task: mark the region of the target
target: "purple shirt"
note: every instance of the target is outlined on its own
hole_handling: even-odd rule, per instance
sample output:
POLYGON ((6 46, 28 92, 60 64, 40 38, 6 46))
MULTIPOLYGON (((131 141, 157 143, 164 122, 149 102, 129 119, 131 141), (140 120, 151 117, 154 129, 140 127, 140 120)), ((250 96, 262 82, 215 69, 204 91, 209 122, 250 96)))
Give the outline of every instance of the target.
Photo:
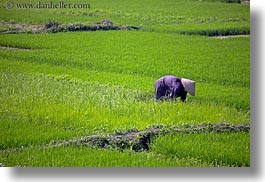
POLYGON ((172 99, 178 97, 183 101, 187 100, 186 99, 187 92, 185 91, 180 78, 173 76, 172 76, 168 75, 170 76, 165 76, 160 78, 157 80, 156 81, 154 85, 155 87, 155 95, 156 99, 163 99, 163 97, 166 97, 172 99))

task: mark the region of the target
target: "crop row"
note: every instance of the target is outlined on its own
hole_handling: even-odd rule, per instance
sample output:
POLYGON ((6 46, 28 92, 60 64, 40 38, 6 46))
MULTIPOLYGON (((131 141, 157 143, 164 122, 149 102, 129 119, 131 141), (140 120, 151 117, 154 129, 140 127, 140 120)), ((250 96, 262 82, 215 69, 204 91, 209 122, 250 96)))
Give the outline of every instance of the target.
POLYGON ((138 167, 170 167, 209 166, 218 167, 222 166, 239 167, 250 167, 250 137, 249 133, 240 132, 238 133, 199 133, 169 135, 157 138, 151 144, 150 153, 142 152, 136 153, 128 150, 118 151, 110 148, 107 150, 94 149, 90 147, 75 146, 71 145, 66 147, 64 146, 52 148, 33 147, 27 148, 19 148, 10 152, 5 151, 0 154, 1 166, 38 167, 62 167, 60 166, 69 167, 138 167))
POLYGON ((125 151, 121 152, 116 150, 104 150, 92 149, 88 147, 81 147, 67 146, 69 147, 50 148, 45 150, 36 148, 31 149, 27 150, 21 150, 15 151, 11 153, 7 153, 0 155, 1 165, 7 167, 11 166, 24 167, 88 167, 179 167, 187 167, 191 166, 206 167, 212 166, 213 165, 191 158, 187 159, 187 158, 180 159, 176 158, 171 160, 161 156, 162 155, 156 155, 152 153, 136 153, 129 151, 125 151))
MULTIPOLYGON (((115 85, 121 88, 128 88, 134 90, 138 90, 140 94, 137 99, 143 101, 150 100, 154 95, 154 88, 153 83, 157 78, 139 76, 114 73, 103 72, 83 70, 79 69, 73 69, 70 67, 61 67, 63 66, 52 67, 48 65, 27 63, 28 62, 19 62, 1 61, 1 65, 0 67, 2 71, 8 71, 23 73, 42 73, 57 77, 57 78, 64 77, 70 79, 76 79, 84 81, 88 81, 94 83, 100 83, 108 85, 115 85)), ((231 86, 201 83, 197 82, 196 97, 187 97, 190 102, 217 104, 220 105, 233 107, 243 111, 249 112, 249 89, 244 87, 237 87, 231 86)))
POLYGON ((33 49, 28 51, 12 51, 6 50, 1 52, 2 59, 43 64, 47 64, 51 66, 67 66, 73 68, 106 72, 153 77, 158 78, 162 75, 169 74, 176 75, 180 77, 187 77, 197 81, 225 85, 230 85, 242 87, 248 87, 250 79, 248 75, 250 74, 249 65, 249 37, 221 41, 202 37, 184 36, 168 34, 144 32, 126 32, 93 32, 73 33, 50 35, 43 34, 39 35, 0 35, 2 40, 1 45, 22 48, 28 48, 33 49), (191 42, 187 46, 186 42, 191 42), (48 35, 49 41, 46 40, 48 35))
POLYGON ((250 166, 250 133, 232 133, 228 134, 224 133, 220 134, 213 133, 209 134, 182 134, 174 136, 167 136, 161 137, 154 141, 152 148, 154 151, 163 155, 170 157, 184 158, 195 157, 200 160, 202 160, 213 164, 213 166, 236 166, 240 167, 245 166, 250 166))
POLYGON ((106 84, 100 84, 75 80, 69 80, 65 77, 38 75, 32 75, 13 73, 2 73, 1 88, 1 141, 2 139, 1 148, 5 148, 13 146, 22 146, 33 145, 50 142, 52 140, 67 139, 85 135, 94 134, 98 132, 113 132, 116 130, 120 130, 133 128, 142 129, 155 124, 178 125, 182 125, 186 123, 194 124, 199 123, 217 123, 221 122, 232 123, 240 123, 249 121, 249 114, 230 108, 208 102, 191 102, 184 104, 177 102, 155 102, 151 92, 149 96, 144 91, 106 84))
MULTIPOLYGON (((191 27, 199 26, 195 24, 208 23, 213 23, 220 22, 224 23, 233 21, 234 27, 237 27, 238 21, 249 26, 250 18, 249 5, 201 1, 190 1, 182 0, 178 1, 168 0, 163 2, 163 3, 157 0, 151 2, 149 1, 142 1, 138 0, 132 1, 113 1, 110 3, 107 1, 101 1, 99 2, 94 0, 88 1, 77 1, 69 0, 69 3, 88 3, 91 5, 91 9, 81 10, 83 9, 15 9, 8 9, 2 8, 0 16, 3 21, 30 23, 41 25, 43 25, 49 21, 57 21, 61 23, 79 23, 86 24, 106 19, 106 17, 119 25, 134 25, 138 26, 143 25, 149 28, 149 26, 172 25, 182 25, 189 24, 191 27)), ((16 3, 34 3, 34 1, 13 1, 16 3)), ((5 7, 7 2, 2 2, 1 7, 5 7)), ((51 3, 47 0, 46 0, 41 3, 51 3)), ((211 24, 212 28, 216 27, 215 24, 211 24)), ((54 1, 54 3, 59 2, 60 1, 54 1)))

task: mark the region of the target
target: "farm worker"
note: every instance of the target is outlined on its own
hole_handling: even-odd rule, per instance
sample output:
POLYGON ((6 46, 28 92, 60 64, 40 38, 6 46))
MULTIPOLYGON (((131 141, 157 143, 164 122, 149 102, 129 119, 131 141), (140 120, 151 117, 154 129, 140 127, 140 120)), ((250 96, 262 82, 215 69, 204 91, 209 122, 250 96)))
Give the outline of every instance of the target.
POLYGON ((162 99, 166 97, 167 98, 173 99, 174 98, 180 97, 181 101, 183 101, 183 103, 186 99, 187 91, 190 95, 194 96, 195 94, 195 81, 184 78, 180 78, 173 76, 169 76, 171 75, 167 76, 164 76, 155 81, 155 85, 154 83, 155 89, 155 96, 157 100, 162 99))

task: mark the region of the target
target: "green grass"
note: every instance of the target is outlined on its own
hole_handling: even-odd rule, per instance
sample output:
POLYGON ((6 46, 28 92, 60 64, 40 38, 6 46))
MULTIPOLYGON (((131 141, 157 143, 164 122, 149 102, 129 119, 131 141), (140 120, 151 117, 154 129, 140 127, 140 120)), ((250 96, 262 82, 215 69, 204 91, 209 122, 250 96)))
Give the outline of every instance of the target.
POLYGON ((249 111, 249 94, 250 76, 245 76, 250 74, 249 63, 249 37, 225 40, 212 39, 203 37, 191 36, 191 37, 169 34, 138 32, 87 32, 85 33, 69 33, 30 35, 25 34, 19 35, 0 35, 2 45, 7 46, 23 48, 29 48, 29 50, 2 50, 1 53, 2 60, 1 69, 6 70, 24 72, 30 72, 60 75, 67 75, 71 78, 75 78, 87 81, 97 82, 108 84, 108 83, 135 89, 141 89, 149 95, 153 95, 153 82, 162 75, 170 74, 190 78, 197 81, 198 85, 197 92, 199 96, 191 99, 199 98, 199 102, 205 101, 213 103, 223 104, 229 106, 233 106, 240 110, 249 111), (46 41, 48 35, 50 41, 46 41), (206 91, 211 89, 211 93, 206 91), (189 42, 192 44, 185 44, 189 42))
POLYGON ((142 29, 146 31, 151 31, 167 33, 175 33, 187 35, 192 35, 213 36, 217 36, 238 35, 250 35, 249 22, 234 20, 233 20, 232 21, 218 22, 214 22, 209 24, 209 22, 194 23, 178 24, 159 25, 149 26, 142 29))
MULTIPOLYGON (((219 27, 218 24, 222 24, 221 30, 229 23, 229 27, 234 27, 245 25, 245 30, 249 30, 250 14, 249 6, 236 3, 235 4, 219 2, 196 1, 178 0, 180 1, 170 0, 164 1, 162 2, 158 0, 152 1, 148 0, 144 1, 137 0, 129 1, 110 1, 104 0, 98 1, 92 0, 87 2, 91 5, 91 9, 16 9, 18 8, 8 9, 4 8, 8 1, 1 1, 1 10, 0 17, 2 21, 22 22, 45 25, 44 24, 51 20, 55 20, 61 23, 71 23, 75 22, 79 23, 96 22, 106 18, 111 20, 118 24, 137 25, 143 25, 144 29, 150 29, 149 26, 166 26, 171 25, 178 29, 184 25, 184 28, 189 27, 205 27, 205 23, 207 23, 208 28, 219 27)), ((70 0, 66 3, 85 3, 88 1, 80 1, 70 0)), ((36 4, 36 1, 24 1, 24 3, 31 3, 36 4)), ((42 3, 49 3, 50 1, 46 0, 42 3)), ((15 2, 23 3, 23 1, 12 1, 15 2)), ((55 3, 61 1, 52 1, 55 3)))
POLYGON ((176 158, 196 158, 203 161, 211 164, 215 166, 243 166, 250 167, 250 137, 249 133, 204 133, 202 134, 181 134, 173 136, 169 135, 170 136, 161 137, 155 140, 155 141, 152 145, 152 151, 169 157, 176 158))
POLYGON ((121 74, 145 76, 157 78, 164 74, 174 74, 191 78, 200 82, 204 82, 225 85, 236 85, 242 87, 249 86, 250 78, 245 76, 250 74, 249 65, 249 37, 243 38, 224 40, 218 40, 195 36, 182 36, 174 34, 149 33, 145 32, 131 32, 127 31, 117 32, 109 31, 111 32, 96 32, 74 33, 45 34, 33 35, 24 34, 14 35, 0 35, 1 41, 0 45, 22 48, 29 48, 29 51, 17 50, 12 51, 8 50, 2 51, 1 56, 4 59, 43 64, 47 64, 53 66, 61 66, 89 70, 121 74))
MULTIPOLYGON (((250 36, 224 39, 215 39, 200 35, 223 34, 234 31, 237 35, 240 30, 249 34, 249 6, 236 3, 226 3, 222 1, 137 1, 92 1, 90 10, 14 9, 8 10, 1 6, 0 19, 5 22, 44 24, 51 20, 63 23, 89 23, 106 19, 110 19, 118 24, 142 26, 141 31, 109 31, 27 34, 0 34, 0 164, 6 166, 92 166, 96 167, 147 166, 250 166, 249 141, 249 133, 201 134, 194 134, 158 137, 153 143, 150 152, 135 153, 131 151, 102 150, 89 148, 62 147, 46 149, 41 148, 53 141, 66 140, 90 135, 112 133, 116 131, 132 129, 143 129, 155 125, 177 126, 206 123, 222 123, 237 124, 250 122, 250 36), (171 102, 154 102, 154 83, 159 77, 170 74, 196 80, 196 97, 187 96, 187 103, 181 103, 178 99, 171 102), (179 140, 187 142, 179 142, 176 146, 174 142, 179 140)), ((3 25, 0 30, 6 29, 3 25)))
POLYGON ((73 166, 78 167, 140 167, 187 167, 191 166, 202 167, 208 167, 212 165, 199 160, 193 159, 168 159, 162 156, 150 153, 137 153, 127 150, 122 152, 114 150, 100 150, 88 148, 78 147, 71 147, 64 147, 44 149, 30 149, 25 150, 21 149, 17 151, 10 153, 1 154, 1 160, 2 164, 6 167, 14 166, 19 167, 38 167, 42 166, 51 167, 69 167, 73 166))
POLYGON ((1 142, 1 149, 5 148, 19 146, 39 145, 44 143, 48 143, 52 140, 56 140, 69 139, 86 135, 91 135, 97 132, 113 132, 116 130, 121 130, 133 128, 143 129, 154 124, 175 125, 206 123, 215 123, 224 122, 234 124, 249 121, 249 114, 227 107, 216 106, 215 104, 190 102, 185 104, 178 102, 155 102, 152 95, 144 97, 146 93, 139 90, 134 90, 127 88, 96 83, 84 82, 72 79, 69 80, 65 77, 30 74, 6 73, 2 73, 1 88, 1 142))

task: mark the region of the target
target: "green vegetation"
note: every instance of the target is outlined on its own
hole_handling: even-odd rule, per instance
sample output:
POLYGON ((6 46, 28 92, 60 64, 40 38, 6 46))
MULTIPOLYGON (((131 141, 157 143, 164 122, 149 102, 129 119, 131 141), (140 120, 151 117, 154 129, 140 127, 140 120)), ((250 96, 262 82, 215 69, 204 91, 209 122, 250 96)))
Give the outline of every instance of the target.
MULTIPOLYGON (((8 29, 8 26, 23 24, 30 26, 35 23, 42 28, 48 22, 53 21, 65 24, 88 24, 110 18, 116 25, 132 25, 142 27, 139 31, 129 30, 44 33, 20 33, 14 34, 0 33, 0 165, 7 166, 93 166, 97 167, 128 166, 250 166, 250 132, 224 133, 201 133, 160 136, 151 141, 150 150, 137 153, 130 150, 102 149, 87 147, 64 146, 52 148, 42 147, 54 142, 86 136, 112 134, 118 131, 134 129, 142 130, 154 125, 180 126, 207 123, 214 124, 218 123, 239 124, 250 122, 250 36, 220 39, 207 36, 249 34, 249 5, 237 3, 226 3, 226 1, 181 1, 170 0, 166 1, 92 1, 87 2, 91 5, 91 9, 5 9, 7 1, 1 2, 0 23, 2 31, 8 29), (196 80, 196 97, 188 96, 186 103, 182 103, 177 99, 171 102, 155 102, 154 97, 154 81, 160 77, 169 74, 196 80)), ((77 1, 69 0, 68 3, 83 3, 86 1, 77 1)), ((28 1, 24 3, 36 2, 28 1)))
POLYGON ((7 166, 30 167, 40 167, 38 166, 57 167, 71 166, 80 167, 140 167, 138 166, 147 167, 187 167, 191 166, 202 167, 207 167, 212 166, 205 162, 197 160, 192 158, 186 159, 168 159, 162 156, 149 153, 137 153, 129 151, 125 151, 121 152, 114 150, 103 150, 95 149, 84 147, 63 147, 44 149, 36 149, 22 150, 14 152, 7 154, 1 154, 1 161, 7 166))
POLYGON ((250 137, 249 133, 205 133, 201 134, 180 134, 180 135, 160 137, 153 143, 152 150, 164 156, 180 158, 192 158, 196 156, 197 159, 207 162, 215 166, 250 166, 250 137))
POLYGON ((118 86, 112 86, 104 84, 85 82, 58 76, 32 75, 13 73, 3 73, 1 83, 1 98, 2 118, 1 129, 2 133, 1 138, 1 148, 16 147, 34 145, 39 145, 44 143, 48 143, 52 140, 69 139, 80 136, 91 135, 97 132, 112 132, 119 130, 134 128, 142 129, 155 124, 175 125, 194 124, 202 123, 206 122, 215 123, 225 122, 234 124, 249 121, 249 114, 237 110, 232 108, 216 106, 214 103, 197 103, 196 101, 188 103, 172 102, 166 102, 156 103, 152 98, 152 91, 150 94, 140 90, 135 90, 118 86))
MULTIPOLYGON (((109 19, 118 24, 125 25, 134 25, 138 26, 142 25, 144 29, 148 30, 152 29, 156 30, 165 27, 169 27, 170 31, 182 29, 184 31, 192 29, 201 30, 214 29, 239 29, 239 27, 244 27, 244 30, 249 32, 250 10, 248 5, 227 3, 223 0, 218 1, 178 0, 179 1, 171 0, 164 1, 156 0, 149 0, 143 1, 139 0, 127 1, 113 1, 103 0, 99 1, 95 0, 88 1, 80 0, 68 0, 67 3, 76 4, 81 3, 90 3, 90 9, 19 9, 15 8, 9 9, 4 8, 8 1, 1 1, 1 11, 0 16, 1 20, 11 22, 19 22, 37 24, 41 24, 43 25, 52 20, 61 23, 79 23, 96 22, 105 19, 109 19)), ((36 5, 36 1, 28 0, 23 2, 28 4, 32 3, 36 5)), ((23 3, 22 1, 14 0, 13 3, 23 3)), ((50 0, 45 0, 41 3, 50 3, 50 0)), ((53 0, 54 3, 59 3, 59 0, 53 0)))

